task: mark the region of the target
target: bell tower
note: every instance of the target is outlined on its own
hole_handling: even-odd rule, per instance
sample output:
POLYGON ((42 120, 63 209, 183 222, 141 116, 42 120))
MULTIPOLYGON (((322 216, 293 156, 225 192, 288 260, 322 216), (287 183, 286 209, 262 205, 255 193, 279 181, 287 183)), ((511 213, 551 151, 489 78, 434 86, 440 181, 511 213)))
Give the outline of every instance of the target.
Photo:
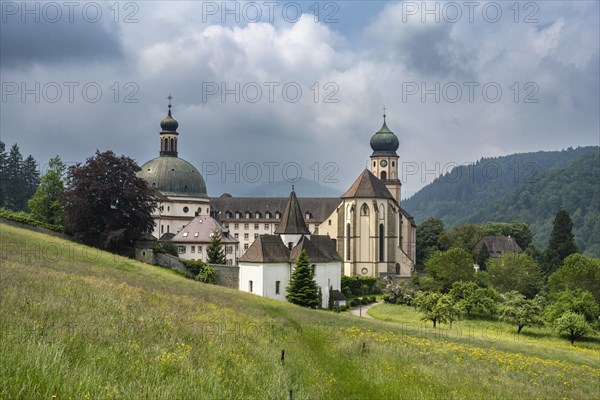
POLYGON ((168 115, 162 120, 160 124, 161 128, 160 137, 160 156, 164 156, 177 157, 178 153, 177 148, 178 134, 177 130, 178 126, 178 122, 172 117, 171 112, 171 101, 173 97, 170 95, 167 97, 169 101, 168 106, 168 115))
POLYGON ((387 127, 386 120, 386 109, 384 106, 383 111, 383 126, 371 137, 370 144, 373 151, 371 157, 370 169, 373 174, 381 180, 397 202, 400 203, 401 189, 401 184, 398 173, 399 168, 398 163, 399 157, 396 152, 399 147, 399 141, 396 135, 387 127))

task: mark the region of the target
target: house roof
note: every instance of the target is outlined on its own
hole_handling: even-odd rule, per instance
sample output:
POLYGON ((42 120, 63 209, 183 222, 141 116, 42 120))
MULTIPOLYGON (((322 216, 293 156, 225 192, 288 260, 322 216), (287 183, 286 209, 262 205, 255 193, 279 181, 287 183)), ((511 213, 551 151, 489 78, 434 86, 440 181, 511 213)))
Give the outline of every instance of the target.
POLYGON ((273 263, 277 263, 288 262, 290 252, 286 246, 283 243, 279 235, 259 235, 257 239, 252 244, 244 254, 239 258, 239 262, 273 263))
POLYGON ((210 243, 213 231, 217 230, 221 233, 222 239, 222 243, 227 244, 238 243, 238 241, 228 236, 228 231, 221 226, 214 218, 205 216, 196 216, 173 237, 170 241, 181 243, 210 243))
POLYGON ((341 259, 335 248, 335 243, 329 236, 321 235, 312 235, 309 240, 306 236, 302 238, 290 253, 289 260, 291 262, 295 262, 303 249, 305 250, 310 261, 315 263, 324 262, 341 261, 341 259))
POLYGON ((301 251, 305 250, 311 262, 317 263, 337 261, 342 261, 335 248, 335 243, 329 236, 319 235, 311 235, 310 239, 305 235, 294 248, 290 251, 283 243, 279 235, 260 235, 238 261, 243 262, 266 263, 291 263, 295 262, 301 251))
MULTIPOLYGON (((275 219, 275 215, 278 211, 282 216, 289 198, 269 197, 241 197, 223 196, 210 199, 213 208, 219 215, 219 220, 235 220, 236 218, 229 218, 226 216, 229 211, 234 217, 236 212, 240 212, 243 216, 239 219, 246 219, 245 214, 250 212, 252 221, 256 219, 256 212, 262 216, 258 219, 268 220, 264 217, 268 211, 271 215, 270 222, 279 222, 275 219)), ((311 217, 306 221, 311 222, 321 223, 332 214, 332 213, 341 202, 340 198, 322 198, 308 197, 297 199, 301 209, 305 214, 308 213, 311 217)))
POLYGON ((386 187, 384 183, 374 175, 367 169, 365 169, 352 185, 348 191, 341 196, 343 198, 384 198, 395 199, 386 187))
POLYGON ((476 243, 475 248, 480 249, 484 245, 486 246, 490 257, 497 257, 505 253, 522 253, 523 251, 521 248, 513 238, 509 236, 485 236, 476 243))
POLYGON ((275 232, 278 234, 311 234, 306 224, 295 193, 292 189, 288 201, 280 222, 275 232))
POLYGON ((332 299, 335 301, 340 301, 347 300, 346 296, 340 291, 338 290, 333 290, 332 293, 332 299))

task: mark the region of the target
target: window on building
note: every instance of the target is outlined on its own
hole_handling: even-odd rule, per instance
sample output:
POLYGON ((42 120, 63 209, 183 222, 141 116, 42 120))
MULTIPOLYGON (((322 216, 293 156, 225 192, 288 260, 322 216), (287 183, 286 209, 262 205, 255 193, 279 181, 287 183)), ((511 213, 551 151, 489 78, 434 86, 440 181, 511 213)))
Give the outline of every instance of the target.
POLYGON ((192 245, 191 248, 191 253, 195 253, 195 245, 192 245))
POLYGON ((247 223, 244 224, 244 229, 247 230, 249 229, 249 224, 247 223))
POLYGON ((259 229, 259 224, 257 223, 255 224, 254 225, 254 229, 257 230, 259 229))
POLYGON ((400 264, 398 263, 396 263, 395 270, 395 272, 397 275, 400 274, 400 264))
POLYGON ((395 161, 392 161, 391 165, 392 163, 392 167, 395 167, 395 161))
POLYGON ((260 212, 256 212, 255 214, 255 218, 258 219, 262 218, 261 217, 261 216, 260 212))
POLYGON ((233 265, 233 261, 231 259, 227 259, 226 261, 226 265, 230 266, 233 265))
POLYGON ((244 249, 245 251, 248 250, 249 246, 249 244, 247 243, 244 244, 244 249))
POLYGON ((252 218, 251 217, 249 212, 246 212, 245 214, 245 218, 248 219, 252 218))
POLYGON ((232 254, 232 246, 226 246, 225 249, 225 254, 232 254))
POLYGON ((199 236, 199 232, 195 232, 194 235, 194 237, 198 237, 199 236))
POLYGON ((328 225, 331 226, 332 223, 330 218, 328 221, 328 225))
POLYGON ((187 206, 185 207, 183 207, 183 211, 184 213, 188 213, 189 209, 187 206))
POLYGON ((235 223, 234 225, 234 229, 239 229, 239 223, 235 223))
POLYGON ((234 238, 237 239, 239 238, 239 234, 238 233, 234 233, 234 238))
POLYGON ((253 290, 253 282, 251 279, 249 282, 248 288, 249 292, 251 292, 252 294, 253 290))
POLYGON ((164 225, 161 225, 161 234, 165 233, 164 232, 164 225))
POLYGON ((254 234, 254 239, 256 240, 258 238, 259 234, 257 233, 254 234))
POLYGON ((241 218, 241 213, 240 212, 236 212, 236 218, 239 218, 237 219, 241 218))
POLYGON ((275 218, 278 219, 280 219, 281 218, 281 214, 278 212, 275 213, 275 218))
POLYGON ((248 240, 249 239, 249 235, 250 234, 246 233, 244 235, 244 240, 248 240))
POLYGON ((305 219, 308 220, 311 218, 311 214, 308 212, 306 212, 305 215, 305 219))
POLYGON ((384 225, 380 223, 379 228, 379 261, 382 262, 384 261, 384 246, 385 242, 384 233, 384 225))
POLYGON ((170 225, 167 225, 167 233, 171 232, 170 231, 170 225))
POLYGON ((387 175, 386 171, 382 171, 381 174, 381 180, 385 180, 387 179, 387 175))
POLYGON ((224 227, 228 229, 229 228, 229 224, 227 222, 226 224, 225 222, 224 227))
POLYGON ((351 248, 350 250, 351 242, 351 226, 348 222, 346 229, 346 259, 349 260, 351 259, 351 248))
POLYGON ((267 223, 265 223, 264 226, 265 229, 269 229, 269 224, 267 223))
POLYGON ((187 237, 188 236, 188 232, 184 232, 183 235, 183 237, 187 237))
POLYGON ((369 214, 369 209, 367 204, 365 203, 364 202, 361 208, 361 214, 364 216, 368 216, 369 214))
POLYGON ((280 294, 280 283, 281 283, 280 281, 276 281, 275 284, 275 294, 280 294))
POLYGON ((198 253, 202 253, 203 247, 204 246, 199 245, 198 248, 198 253))
POLYGON ((186 252, 186 246, 177 246, 178 252, 180 254, 185 254, 186 252))
POLYGON ((266 212, 265 217, 266 219, 270 219, 271 218, 271 214, 270 212, 266 212))

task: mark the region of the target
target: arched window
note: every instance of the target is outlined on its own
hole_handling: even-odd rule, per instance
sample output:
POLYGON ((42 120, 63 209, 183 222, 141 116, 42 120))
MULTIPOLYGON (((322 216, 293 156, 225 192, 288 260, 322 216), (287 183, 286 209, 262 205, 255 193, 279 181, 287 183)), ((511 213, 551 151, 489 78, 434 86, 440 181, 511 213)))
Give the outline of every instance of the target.
POLYGON ((174 140, 172 137, 170 140, 170 147, 171 151, 174 151, 175 150, 174 145, 174 140))
POLYGON ((400 273, 400 264, 398 263, 397 262, 395 268, 395 272, 398 276, 400 273))
POLYGON ((384 261, 384 242, 385 244, 384 235, 384 224, 380 224, 379 227, 379 261, 382 262, 384 261))
POLYGON ((169 145, 168 138, 165 138, 164 141, 164 149, 165 151, 169 151, 169 145))
POLYGON ((351 247, 351 227, 350 223, 347 224, 346 241, 347 252, 346 256, 347 260, 350 260, 351 256, 350 245, 351 247))
POLYGON ((387 179, 387 175, 386 171, 382 171, 381 174, 381 180, 385 180, 387 179))
POLYGON ((370 215, 369 214, 369 209, 367 204, 365 203, 364 202, 361 208, 361 215, 366 216, 370 215))

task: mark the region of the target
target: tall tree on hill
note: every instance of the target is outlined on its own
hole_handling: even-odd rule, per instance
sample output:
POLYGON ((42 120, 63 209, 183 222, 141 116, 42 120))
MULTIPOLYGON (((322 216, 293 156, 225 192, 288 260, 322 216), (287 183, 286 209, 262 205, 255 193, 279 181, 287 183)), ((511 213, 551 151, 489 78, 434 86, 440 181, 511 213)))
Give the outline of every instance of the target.
POLYGON ((24 189, 23 196, 21 199, 21 209, 28 209, 27 204, 28 200, 34 195, 36 191, 40 181, 40 174, 37 162, 30 154, 23 162, 23 177, 24 189))
POLYGON ((7 157, 5 149, 5 144, 0 140, 0 207, 5 206, 6 191, 7 187, 6 185, 7 175, 6 170, 7 172, 7 157))
POLYGON ((226 264, 226 257, 223 250, 221 234, 216 228, 211 234, 211 240, 207 248, 207 262, 210 264, 226 264))
POLYGON ((84 165, 78 164, 68 169, 68 185, 61 198, 65 211, 64 220, 65 231, 84 243, 102 248, 119 251, 128 251, 136 240, 144 234, 152 231, 154 224, 151 214, 156 205, 152 191, 144 180, 135 174, 141 169, 131 158, 124 156, 117 157, 111 150, 101 153, 97 151, 95 156, 88 158, 84 165))
POLYGON ((433 217, 429 217, 417 227, 416 240, 416 263, 421 265, 430 254, 437 250, 442 250, 439 245, 439 240, 440 236, 444 230, 444 224, 441 219, 433 217))
POLYGON ((548 277, 562 265, 566 257, 574 253, 578 253, 579 251, 574 239, 574 235, 572 231, 573 225, 569 213, 564 210, 560 210, 556 215, 553 222, 553 227, 548 247, 545 252, 544 257, 544 271, 548 277))
POLYGON ((309 259, 305 251, 303 249, 296 262, 296 266, 293 271, 287 291, 286 299, 291 303, 310 308, 318 308, 321 304, 321 300, 319 297, 319 291, 309 259))
POLYGON ((432 278, 436 285, 438 290, 444 293, 448 292, 451 288, 453 283, 459 281, 465 282, 474 280, 475 274, 473 267, 474 262, 472 256, 467 252, 460 248, 453 248, 444 252, 434 252, 425 262, 425 273, 432 278))
POLYGON ((2 205, 14 211, 27 210, 27 200, 34 194, 39 182, 39 176, 38 165, 34 158, 30 155, 24 160, 17 144, 15 143, 10 150, 7 157, 4 152, 4 143, 2 146, 2 193, 3 201, 2 205))
POLYGON ((62 204, 58 201, 64 189, 64 183, 63 176, 66 170, 65 164, 61 161, 60 157, 56 156, 49 161, 49 169, 42 177, 39 185, 35 193, 28 202, 28 205, 32 215, 37 219, 46 223, 60 225, 62 224, 63 210, 62 204))

